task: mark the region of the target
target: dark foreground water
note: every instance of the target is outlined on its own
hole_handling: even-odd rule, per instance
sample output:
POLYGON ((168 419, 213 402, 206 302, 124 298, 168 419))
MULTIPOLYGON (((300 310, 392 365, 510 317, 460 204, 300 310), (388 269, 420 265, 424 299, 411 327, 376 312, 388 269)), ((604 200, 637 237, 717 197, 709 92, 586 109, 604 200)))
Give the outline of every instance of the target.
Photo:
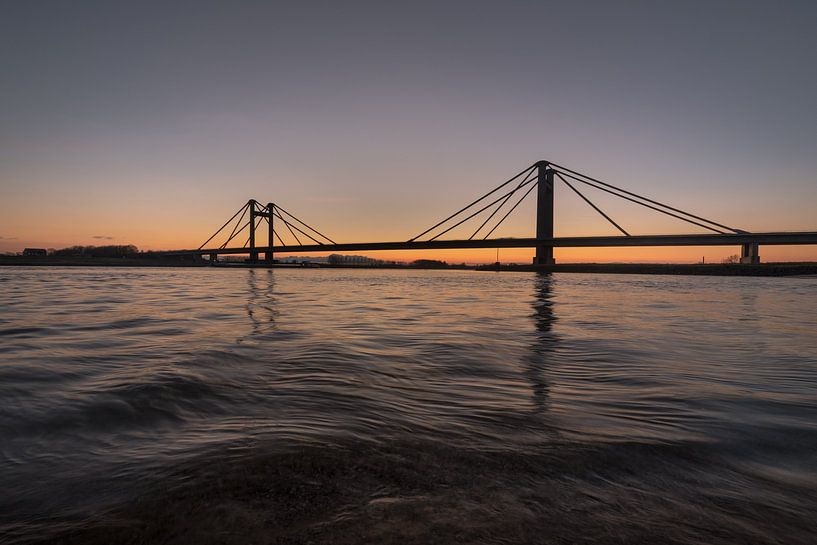
POLYGON ((355 270, 49 269, 0 268, 0 542, 115 543, 752 543, 811 544, 817 542, 817 279, 786 279, 355 270))

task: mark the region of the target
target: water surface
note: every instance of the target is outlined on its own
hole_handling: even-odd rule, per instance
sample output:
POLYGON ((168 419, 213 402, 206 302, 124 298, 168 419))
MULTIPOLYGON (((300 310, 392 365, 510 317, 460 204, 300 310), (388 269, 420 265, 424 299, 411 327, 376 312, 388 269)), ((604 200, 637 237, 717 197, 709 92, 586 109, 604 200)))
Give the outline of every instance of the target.
POLYGON ((0 536, 10 543, 57 540, 66 543, 815 543, 817 526, 817 279, 502 273, 459 271, 273 269, 0 268, 0 536))

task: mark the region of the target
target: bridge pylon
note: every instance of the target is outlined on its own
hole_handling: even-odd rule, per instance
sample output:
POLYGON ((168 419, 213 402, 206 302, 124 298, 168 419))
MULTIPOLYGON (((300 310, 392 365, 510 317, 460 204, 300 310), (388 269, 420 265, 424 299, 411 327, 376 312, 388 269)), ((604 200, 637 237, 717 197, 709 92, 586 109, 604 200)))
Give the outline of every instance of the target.
POLYGON ((249 255, 247 262, 258 263, 260 253, 264 252, 264 263, 274 264, 274 249, 278 240, 279 248, 287 248, 284 233, 276 230, 275 225, 283 225, 298 247, 302 247, 303 243, 296 232, 305 237, 319 246, 336 245, 337 243, 279 206, 272 203, 261 205, 256 199, 250 199, 244 205, 196 250, 201 255, 208 255, 212 264, 218 262, 218 254, 235 254, 235 248, 225 250, 232 240, 247 229, 248 237, 241 248, 242 252, 249 255), (258 245, 259 228, 265 219, 268 223, 266 245, 258 245), (222 244, 204 248, 233 224, 228 237, 222 244))
POLYGON ((273 252, 271 248, 275 245, 274 239, 275 235, 274 226, 274 206, 272 203, 268 203, 266 207, 268 215, 267 214, 268 222, 268 245, 270 249, 265 253, 265 261, 270 264, 274 262, 274 257, 273 252))
POLYGON ((278 235, 274 232, 274 223, 275 209, 273 203, 268 203, 265 208, 256 201, 251 198, 248 204, 250 214, 249 227, 250 231, 249 242, 249 261, 255 263, 259 261, 259 253, 256 249, 256 230, 261 223, 262 219, 266 219, 268 223, 267 249, 264 253, 264 261, 270 264, 274 262, 274 255, 271 249, 274 245, 274 237, 278 235), (261 218, 257 224, 255 218, 261 218))
MULTIPOLYGON (((546 161, 540 161, 536 163, 538 184, 537 189, 536 239, 552 239, 554 235, 554 170, 550 168, 550 164, 546 161)), ((551 265, 555 264, 552 245, 537 245, 535 256, 533 260, 533 265, 551 265)))
POLYGON ((256 245, 255 241, 256 227, 256 217, 258 213, 256 210, 256 202, 253 198, 248 201, 249 215, 249 239, 248 244, 250 252, 249 253, 249 261, 254 263, 258 261, 258 253, 255 249, 256 245))

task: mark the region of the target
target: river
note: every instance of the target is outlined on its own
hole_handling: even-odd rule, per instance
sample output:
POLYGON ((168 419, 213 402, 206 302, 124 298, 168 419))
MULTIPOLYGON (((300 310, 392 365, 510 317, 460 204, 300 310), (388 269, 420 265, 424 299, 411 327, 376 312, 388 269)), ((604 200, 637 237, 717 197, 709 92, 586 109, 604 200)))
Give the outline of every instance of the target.
POLYGON ((513 273, 405 270, 166 268, 0 268, 0 543, 129 543, 817 543, 817 279, 513 273))

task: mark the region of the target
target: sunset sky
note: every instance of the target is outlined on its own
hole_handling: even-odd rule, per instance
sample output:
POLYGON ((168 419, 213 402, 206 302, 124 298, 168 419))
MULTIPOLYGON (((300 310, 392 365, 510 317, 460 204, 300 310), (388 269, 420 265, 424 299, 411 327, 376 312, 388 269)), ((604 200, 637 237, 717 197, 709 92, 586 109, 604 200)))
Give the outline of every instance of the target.
MULTIPOLYGON (((224 2, 8 1, 0 9, 0 251, 79 244, 135 244, 141 249, 196 248, 250 197, 280 204, 339 242, 407 240, 538 159, 550 160, 712 219, 750 231, 817 231, 817 2, 698 1, 670 2, 224 2)), ((717 261, 738 248, 709 248, 558 250, 561 261, 717 261)), ((633 234, 704 232, 589 189, 586 194, 633 234)), ((563 186, 556 189, 556 235, 618 234, 613 228, 563 186)), ((494 261, 495 250, 370 254, 387 259, 439 258, 459 262, 494 261)), ((494 235, 534 236, 533 195, 494 235)), ((817 247, 761 247, 762 260, 817 260, 817 247)), ((501 250, 502 261, 529 261, 532 250, 501 250)))

